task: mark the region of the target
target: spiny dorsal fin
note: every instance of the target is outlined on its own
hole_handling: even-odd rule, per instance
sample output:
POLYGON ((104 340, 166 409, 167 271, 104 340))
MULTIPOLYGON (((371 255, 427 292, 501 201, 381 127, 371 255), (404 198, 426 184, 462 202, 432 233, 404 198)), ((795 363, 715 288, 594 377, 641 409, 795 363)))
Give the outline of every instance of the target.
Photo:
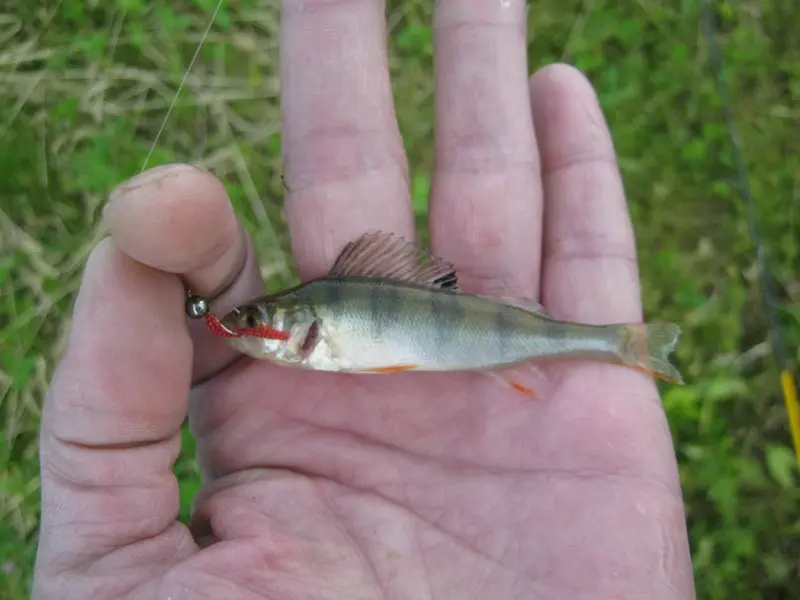
POLYGON ((420 249, 412 243, 396 235, 379 231, 367 233, 346 245, 328 273, 328 277, 338 277, 355 276, 383 278, 457 291, 458 277, 453 265, 420 249))

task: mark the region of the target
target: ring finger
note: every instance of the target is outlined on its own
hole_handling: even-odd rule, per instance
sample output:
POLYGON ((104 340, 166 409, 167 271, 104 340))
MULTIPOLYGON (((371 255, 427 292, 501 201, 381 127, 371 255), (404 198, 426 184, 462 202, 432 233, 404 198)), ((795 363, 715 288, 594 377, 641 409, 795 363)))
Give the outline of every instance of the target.
POLYGON ((467 291, 520 295, 535 298, 538 292, 541 234, 542 193, 539 172, 539 161, 529 103, 526 51, 526 5, 524 0, 505 0, 501 2, 465 2, 458 0, 442 0, 437 3, 435 61, 437 94, 436 117, 436 165, 433 179, 430 215, 433 250, 459 267, 461 286, 467 291))

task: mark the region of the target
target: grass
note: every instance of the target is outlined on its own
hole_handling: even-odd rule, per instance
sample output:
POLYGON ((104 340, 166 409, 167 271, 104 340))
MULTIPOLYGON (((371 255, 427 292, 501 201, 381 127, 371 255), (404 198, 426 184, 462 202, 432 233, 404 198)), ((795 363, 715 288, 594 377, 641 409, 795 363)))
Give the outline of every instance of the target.
MULTIPOLYGON (((744 205, 731 181, 731 152, 699 25, 699 0, 618 2, 607 0, 543 0, 533 3, 529 15, 531 69, 559 59, 579 66, 595 83, 615 138, 637 233, 647 314, 680 322, 686 330, 677 357, 689 385, 665 389, 664 401, 679 454, 699 598, 790 598, 800 577, 800 489, 756 277, 755 251, 747 234, 744 205)), ((41 401, 61 348, 84 259, 101 235, 99 211, 110 188, 139 170, 217 1, 159 3, 131 0, 104 3, 63 0, 50 8, 19 0, 8 0, 0 12, 0 350, 0 597, 28 598, 38 516, 37 431, 41 401)), ((295 280, 282 208, 277 57, 278 7, 274 1, 226 0, 150 163, 194 161, 222 177, 259 250, 267 279, 278 286, 295 280)), ((734 105, 794 367, 800 357, 800 144, 800 46, 795 25, 800 11, 789 2, 715 2, 734 105)), ((391 64, 398 114, 412 168, 414 201, 420 228, 424 228, 433 131, 432 39, 429 1, 395 0, 389 6, 391 64)), ((189 435, 176 471, 181 476, 184 514, 197 484, 189 435)))

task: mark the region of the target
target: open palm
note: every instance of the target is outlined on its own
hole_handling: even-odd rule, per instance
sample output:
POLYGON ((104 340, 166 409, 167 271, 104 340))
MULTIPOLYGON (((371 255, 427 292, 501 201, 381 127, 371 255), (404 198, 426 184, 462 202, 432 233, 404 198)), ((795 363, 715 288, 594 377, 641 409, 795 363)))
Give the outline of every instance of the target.
MULTIPOLYGON (((250 244, 239 227, 220 183, 212 175, 178 164, 152 170, 118 189, 105 214, 113 236, 96 249, 87 266, 68 347, 45 406, 41 443, 43 516, 34 594, 35 598, 432 599, 694 598, 681 492, 670 437, 655 385, 646 375, 621 367, 581 361, 546 366, 545 392, 532 399, 479 374, 410 373, 376 376, 304 372, 243 358, 183 314, 183 278, 193 291, 213 297, 212 309, 220 314, 264 291, 250 244), (178 487, 172 470, 187 409, 205 479, 189 529, 178 523, 178 487)), ((464 291, 538 298, 553 316, 595 324, 641 319, 635 248, 610 138, 591 87, 579 73, 563 64, 546 67, 527 82, 524 3, 518 0, 491 3, 444 0, 437 7, 437 143, 430 211, 432 250, 456 265, 464 291)), ((304 278, 323 275, 346 242, 376 228, 413 237, 406 164, 392 108, 381 3, 325 2, 285 2, 281 46, 288 216, 296 262, 304 278)))

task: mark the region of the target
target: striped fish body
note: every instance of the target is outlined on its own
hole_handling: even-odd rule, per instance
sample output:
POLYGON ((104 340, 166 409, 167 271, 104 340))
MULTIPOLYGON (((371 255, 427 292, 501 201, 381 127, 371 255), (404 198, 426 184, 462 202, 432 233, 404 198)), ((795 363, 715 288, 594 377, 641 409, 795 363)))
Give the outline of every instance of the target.
POLYGON ((317 280, 293 290, 294 300, 310 309, 319 322, 319 343, 305 359, 304 365, 314 369, 357 371, 408 369, 429 371, 476 370, 520 363, 533 359, 583 355, 587 356, 614 353, 617 346, 617 334, 614 328, 558 322, 519 307, 489 298, 389 280, 358 277, 317 280))
POLYGON ((417 249, 414 245, 392 235, 379 233, 365 234, 344 248, 327 276, 277 294, 263 296, 238 307, 213 325, 215 331, 241 352, 259 359, 316 370, 383 373, 404 370, 437 371, 488 370, 538 359, 571 358, 591 358, 633 366, 672 382, 682 382, 680 374, 666 359, 676 344, 681 329, 675 324, 614 324, 601 326, 553 320, 537 304, 529 300, 492 298, 462 293, 457 289, 457 275, 452 265, 417 249))

